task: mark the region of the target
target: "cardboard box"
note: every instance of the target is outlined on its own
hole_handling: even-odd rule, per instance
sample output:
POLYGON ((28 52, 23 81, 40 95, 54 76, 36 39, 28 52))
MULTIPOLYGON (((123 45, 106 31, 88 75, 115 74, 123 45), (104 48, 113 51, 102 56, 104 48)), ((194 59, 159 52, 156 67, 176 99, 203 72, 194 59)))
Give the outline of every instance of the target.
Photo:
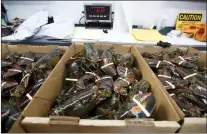
MULTIPOLYGON (((18 53, 31 52, 37 53, 41 53, 46 54, 50 52, 54 49, 58 47, 65 50, 69 47, 56 46, 54 45, 41 46, 37 46, 23 45, 22 44, 18 45, 8 45, 4 43, 2 43, 1 46, 1 59, 4 59, 7 54, 8 50, 14 51, 18 53)), ((21 124, 21 120, 23 119, 22 113, 19 118, 14 124, 10 131, 10 132, 14 131, 19 132, 24 132, 26 131, 22 128, 21 124)))
MULTIPOLYGON (((63 82, 65 74, 65 65, 71 56, 82 50, 85 44, 73 44, 65 53, 62 58, 57 65, 45 82, 38 91, 31 102, 22 113, 23 119, 21 123, 26 133, 27 132, 34 132, 32 133, 41 132, 86 132, 84 133, 91 132, 176 132, 181 126, 176 122, 181 119, 178 114, 163 90, 162 89, 161 85, 155 75, 151 73, 146 62, 144 60, 138 51, 134 46, 126 45, 94 45, 96 48, 103 49, 114 47, 114 50, 120 53, 126 53, 131 52, 136 58, 136 65, 143 74, 143 79, 148 81, 151 85, 151 90, 156 99, 156 106, 155 111, 156 113, 155 120, 150 118, 140 119, 113 120, 99 120, 81 119, 77 117, 57 116, 47 117, 51 106, 55 99, 60 93, 63 88, 63 82)), ((16 130, 12 132, 17 132, 16 130)))
MULTIPOLYGON (((180 117, 181 129, 178 131, 181 133, 189 132, 194 133, 198 133, 198 132, 202 133, 206 132, 206 118, 184 117, 185 116, 181 109, 180 109, 176 103, 165 89, 160 81, 159 82, 162 86, 162 90, 166 93, 169 99, 176 110, 180 117)), ((199 64, 202 66, 206 66, 206 52, 201 52, 192 48, 184 47, 176 47, 164 48, 157 46, 136 46, 136 47, 140 53, 147 52, 153 53, 157 53, 162 51, 167 52, 171 52, 177 49, 178 48, 182 49, 188 53, 198 53, 200 57, 199 64)), ((150 72, 154 74, 155 75, 153 71, 152 71, 149 66, 146 68, 150 69, 150 72)))

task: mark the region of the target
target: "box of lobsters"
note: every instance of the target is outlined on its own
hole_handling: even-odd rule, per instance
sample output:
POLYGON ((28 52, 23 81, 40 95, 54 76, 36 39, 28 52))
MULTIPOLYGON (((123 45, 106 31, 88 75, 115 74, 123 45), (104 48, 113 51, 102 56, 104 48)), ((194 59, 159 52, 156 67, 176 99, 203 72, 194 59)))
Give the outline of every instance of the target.
POLYGON ((199 51, 192 48, 186 47, 177 47, 163 48, 156 46, 137 46, 137 48, 151 69, 152 73, 154 72, 162 86, 163 91, 165 91, 172 104, 173 104, 181 119, 180 124, 181 124, 181 128, 179 132, 206 132, 206 126, 207 104, 207 99, 206 94, 207 96, 206 84, 207 80, 206 67, 206 52, 199 51))
POLYGON ((180 117, 163 90, 156 76, 149 70, 148 66, 137 49, 133 46, 129 45, 97 44, 73 44, 66 52, 40 88, 31 102, 23 112, 23 117, 21 124, 25 131, 34 133, 39 132, 99 132, 176 132, 180 127, 179 123, 180 117))
POLYGON ((19 45, 12 45, 2 44, 1 47, 1 115, 2 125, 1 123, 2 132, 8 132, 12 127, 18 118, 21 118, 21 114, 25 107, 30 103, 33 98, 35 94, 44 82, 60 59, 63 55, 66 49, 62 47, 63 48, 58 48, 58 46, 41 46, 19 45))

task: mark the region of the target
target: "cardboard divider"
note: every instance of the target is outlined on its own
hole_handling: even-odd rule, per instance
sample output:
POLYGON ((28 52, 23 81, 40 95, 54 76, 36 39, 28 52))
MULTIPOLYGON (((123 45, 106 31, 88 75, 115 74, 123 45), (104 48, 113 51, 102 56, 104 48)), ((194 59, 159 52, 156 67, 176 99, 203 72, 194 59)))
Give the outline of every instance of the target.
POLYGON ((49 111, 52 104, 52 101, 47 100, 45 99, 34 97, 33 97, 32 101, 29 101, 31 102, 27 105, 22 113, 23 116, 25 117, 29 116, 32 117, 36 117, 38 114, 38 117, 43 117, 48 116, 49 113, 47 112, 49 111))
POLYGON ((80 119, 78 124, 74 124, 74 120, 72 121, 66 117, 49 117, 48 116, 50 110, 49 108, 60 93, 63 88, 63 82, 65 74, 65 65, 71 57, 73 55, 82 50, 85 44, 73 44, 65 53, 59 62, 36 94, 34 98, 30 103, 25 109, 23 113, 24 119, 22 120, 22 124, 26 131, 31 132, 174 132, 178 130, 180 126, 176 121, 180 118, 176 111, 170 102, 169 99, 161 89, 161 87, 158 83, 156 76, 151 73, 147 67, 147 65, 144 61, 137 49, 133 46, 127 45, 93 45, 97 48, 102 49, 113 47, 116 52, 123 53, 131 52, 136 58, 137 66, 143 75, 143 79, 148 81, 151 84, 152 92, 156 99, 156 120, 145 118, 147 119, 121 120, 100 120, 80 119), (55 122, 54 118, 56 118, 55 122))
MULTIPOLYGON (((162 88, 161 88, 165 93, 167 97, 168 97, 171 102, 171 103, 176 110, 180 118, 180 121, 184 121, 183 122, 181 126, 181 129, 178 131, 181 132, 206 132, 206 120, 205 116, 204 118, 197 117, 199 118, 187 117, 185 117, 185 115, 182 111, 178 106, 172 97, 171 97, 158 78, 157 78, 162 88)), ((205 53, 189 47, 178 47, 162 48, 158 46, 136 46, 137 50, 141 53, 145 52, 156 53, 163 51, 164 52, 171 52, 177 49, 178 48, 183 50, 187 53, 195 54, 196 53, 200 56, 199 63, 201 66, 205 66, 206 68, 206 51, 205 53)), ((150 72, 154 74, 157 77, 154 73, 149 66, 146 68, 149 68, 150 72)), ((146 61, 145 63, 147 64, 146 61)))

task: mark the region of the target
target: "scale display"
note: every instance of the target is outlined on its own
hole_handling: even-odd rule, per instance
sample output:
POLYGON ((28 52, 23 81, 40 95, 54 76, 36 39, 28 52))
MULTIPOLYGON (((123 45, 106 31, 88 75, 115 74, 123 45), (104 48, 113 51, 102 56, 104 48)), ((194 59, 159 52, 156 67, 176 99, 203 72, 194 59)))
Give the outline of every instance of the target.
POLYGON ((97 13, 104 13, 105 11, 105 9, 103 8, 92 8, 92 12, 97 13))
POLYGON ((105 21, 103 22, 107 22, 111 21, 111 5, 85 5, 85 16, 86 22, 98 21, 102 22, 105 21))

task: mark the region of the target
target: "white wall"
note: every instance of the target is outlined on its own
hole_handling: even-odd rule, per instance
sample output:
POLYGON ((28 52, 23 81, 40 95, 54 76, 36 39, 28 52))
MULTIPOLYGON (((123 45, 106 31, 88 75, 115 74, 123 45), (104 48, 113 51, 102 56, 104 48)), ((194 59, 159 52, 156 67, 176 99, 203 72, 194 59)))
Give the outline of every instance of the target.
MULTIPOLYGON (((131 15, 127 16, 128 23, 136 24, 150 24, 156 22, 157 19, 162 16, 166 16, 167 17, 167 21, 166 26, 174 26, 176 21, 176 18, 179 12, 202 12, 203 14, 203 22, 206 22, 206 4, 205 2, 189 1, 125 1, 127 2, 122 2, 124 10, 125 10, 125 14, 129 14, 131 15)), ((54 16, 56 20, 61 20, 63 19, 72 20, 77 23, 78 23, 79 19, 84 15, 82 14, 83 8, 83 4, 88 2, 84 1, 29 1, 7 1, 3 2, 7 6, 8 12, 8 16, 9 20, 11 20, 16 17, 23 18, 25 19, 34 13, 39 11, 42 10, 47 10, 49 11, 51 16, 54 16)), ((118 3, 119 2, 113 1, 102 1, 97 2, 95 1, 91 1, 91 3, 112 3, 114 8, 116 3, 118 3)), ((115 10, 115 15, 122 15, 119 18, 123 16, 123 14, 118 14, 115 9, 112 10, 115 10)))
MULTIPOLYGON (((33 13, 37 12, 41 10, 45 10, 49 11, 50 15, 59 20, 74 20, 77 24, 79 21, 79 19, 85 14, 82 14, 83 8, 84 3, 100 3, 102 2, 88 1, 17 1, 4 1, 5 4, 8 10, 7 15, 8 15, 8 19, 11 20, 16 17, 22 18, 26 18, 33 14, 33 13)), ((109 1, 106 3, 114 3, 113 1, 109 1)))
POLYGON ((146 24, 155 22, 157 18, 162 17, 160 16, 165 16, 167 17, 167 21, 166 26, 171 26, 175 25, 177 17, 177 16, 179 13, 180 12, 201 12, 203 13, 203 17, 202 21, 205 22, 206 22, 206 4, 205 2, 189 1, 136 1, 138 2, 133 2, 132 6, 133 12, 132 24, 146 24))

